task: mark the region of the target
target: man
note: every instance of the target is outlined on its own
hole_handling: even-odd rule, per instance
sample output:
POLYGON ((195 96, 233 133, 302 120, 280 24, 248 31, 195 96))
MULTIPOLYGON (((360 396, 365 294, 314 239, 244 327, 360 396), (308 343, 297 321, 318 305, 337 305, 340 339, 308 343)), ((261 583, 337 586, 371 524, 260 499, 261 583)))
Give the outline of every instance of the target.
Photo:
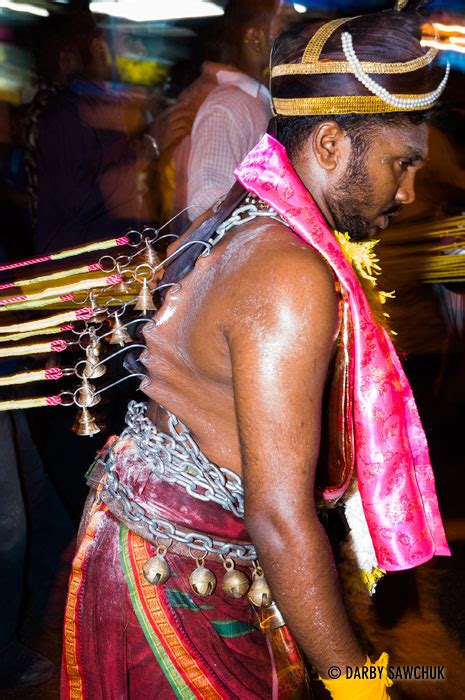
POLYGON ((284 1, 267 0, 251 3, 246 0, 232 0, 226 6, 224 15, 204 48, 207 60, 203 61, 201 75, 181 93, 177 102, 163 112, 154 127, 154 134, 161 151, 155 186, 160 202, 161 221, 177 216, 171 227, 173 233, 181 231, 230 187, 234 180, 233 169, 264 132, 271 116, 268 89, 262 84, 264 69, 268 64, 271 43, 275 36, 296 19, 297 14, 292 5, 284 1), (195 122, 195 142, 191 137, 195 122), (189 202, 191 208, 184 212, 189 202), (198 169, 201 161, 201 177, 198 169))
MULTIPOLYGON (((284 26, 282 19, 285 4, 279 0, 262 0, 252 3, 241 0, 233 0, 226 9, 223 22, 224 48, 221 61, 225 66, 216 72, 217 87, 208 96, 198 110, 192 129, 188 154, 186 203, 189 208, 187 214, 191 222, 206 210, 222 195, 228 191, 234 181, 234 169, 266 130, 271 117, 269 92, 262 82, 264 70, 268 66, 272 40, 284 26)), ((286 21, 290 20, 286 13, 286 21)))
POLYGON ((414 178, 427 155, 425 111, 437 101, 447 78, 430 74, 432 57, 420 45, 421 16, 386 12, 299 28, 281 35, 273 51, 271 88, 280 142, 267 134, 236 170, 236 177, 251 195, 246 200, 238 184, 177 247, 177 256, 162 280, 166 297, 153 322, 145 327, 147 350, 140 356, 149 373, 141 388, 151 399, 147 412, 142 404, 130 406, 126 432, 110 446, 90 477, 99 497, 90 501, 74 565, 65 623, 64 694, 102 697, 102 693, 135 697, 303 697, 307 689, 299 648, 314 665, 334 698, 387 698, 386 654, 373 664, 353 632, 342 600, 328 539, 317 515, 322 504, 333 505, 343 496, 360 563, 369 582, 383 569, 401 570, 448 552, 438 509, 425 440, 410 390, 386 331, 375 321, 351 263, 370 281, 370 249, 356 243, 379 233, 401 206, 414 200, 414 178), (247 591, 267 640, 258 635, 245 595, 247 591), (321 475, 316 469, 327 442, 330 468, 321 475), (346 667, 359 667, 363 679, 346 679, 346 667), (329 389, 329 413, 321 407, 329 389))

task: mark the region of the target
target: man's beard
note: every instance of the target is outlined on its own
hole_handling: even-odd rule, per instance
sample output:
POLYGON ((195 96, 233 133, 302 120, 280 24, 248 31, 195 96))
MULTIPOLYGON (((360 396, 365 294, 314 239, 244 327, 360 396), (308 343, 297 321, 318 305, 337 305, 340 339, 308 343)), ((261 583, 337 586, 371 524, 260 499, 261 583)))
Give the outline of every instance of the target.
POLYGON ((366 160, 361 154, 357 156, 353 153, 341 182, 333 189, 328 197, 328 204, 337 230, 343 233, 348 232, 351 239, 358 241, 365 240, 370 236, 371 223, 358 212, 362 211, 373 196, 374 191, 365 168, 366 160))

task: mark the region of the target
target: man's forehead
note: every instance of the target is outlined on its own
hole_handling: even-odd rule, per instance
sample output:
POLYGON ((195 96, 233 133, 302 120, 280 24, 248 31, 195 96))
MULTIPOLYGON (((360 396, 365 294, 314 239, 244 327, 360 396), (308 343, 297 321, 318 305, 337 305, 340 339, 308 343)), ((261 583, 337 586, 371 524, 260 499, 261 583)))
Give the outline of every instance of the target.
POLYGON ((428 154, 428 129, 426 123, 415 125, 415 124, 392 127, 388 127, 382 130, 379 135, 381 138, 373 138, 373 144, 378 143, 382 150, 406 157, 413 161, 426 161, 428 154))

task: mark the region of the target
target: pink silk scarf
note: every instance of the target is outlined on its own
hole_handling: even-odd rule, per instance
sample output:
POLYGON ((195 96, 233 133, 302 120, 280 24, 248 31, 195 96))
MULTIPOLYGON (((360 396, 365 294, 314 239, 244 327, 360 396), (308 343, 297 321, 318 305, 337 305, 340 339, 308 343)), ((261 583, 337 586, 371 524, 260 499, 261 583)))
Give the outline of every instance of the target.
POLYGON ((388 334, 374 319, 360 282, 320 211, 290 164, 284 148, 276 139, 266 134, 235 171, 235 175, 244 187, 272 207, 290 226, 297 236, 318 251, 331 267, 340 284, 344 300, 348 303, 353 327, 353 340, 349 352, 353 366, 354 386, 352 399, 357 479, 365 516, 373 543, 379 566, 388 571, 407 569, 425 562, 435 555, 450 555, 438 506, 434 478, 425 436, 409 384, 388 334))

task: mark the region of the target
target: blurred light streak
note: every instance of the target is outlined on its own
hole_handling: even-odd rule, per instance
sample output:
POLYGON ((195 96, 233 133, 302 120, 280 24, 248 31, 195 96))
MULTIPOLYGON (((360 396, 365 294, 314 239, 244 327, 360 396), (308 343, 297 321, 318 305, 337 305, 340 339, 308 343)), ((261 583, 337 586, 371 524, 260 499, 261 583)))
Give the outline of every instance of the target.
POLYGON ((433 26, 439 31, 443 33, 450 34, 457 33, 461 34, 465 34, 465 27, 460 25, 449 25, 438 23, 433 23, 433 26))
POLYGON ((421 42, 422 46, 426 46, 436 48, 442 51, 450 51, 460 53, 465 53, 465 46, 460 46, 453 44, 448 41, 439 41, 427 39, 422 39, 421 42))
POLYGON ((47 9, 29 4, 25 3, 16 3, 9 0, 0 0, 0 9, 5 9, 17 12, 27 13, 35 15, 45 17, 49 16, 49 12, 47 9))
POLYGON ((159 21, 188 18, 214 16, 223 15, 224 11, 221 7, 207 0, 172 0, 166 3, 160 3, 138 2, 138 0, 95 0, 89 4, 92 12, 123 18, 137 22, 152 21, 159 21))

